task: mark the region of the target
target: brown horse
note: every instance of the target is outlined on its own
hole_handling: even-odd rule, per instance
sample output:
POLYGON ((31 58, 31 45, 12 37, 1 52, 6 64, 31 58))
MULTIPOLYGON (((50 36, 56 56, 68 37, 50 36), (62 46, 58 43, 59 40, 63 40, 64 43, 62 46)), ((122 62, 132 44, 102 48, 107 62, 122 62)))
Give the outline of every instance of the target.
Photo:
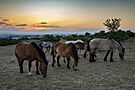
POLYGON ((82 42, 78 42, 76 43, 75 44, 76 48, 80 50, 85 50, 86 43, 82 42))
POLYGON ((32 42, 31 43, 25 42, 21 42, 19 43, 18 43, 15 49, 15 55, 17 58, 20 69, 20 73, 23 73, 23 64, 24 60, 28 60, 29 64, 28 63, 29 70, 29 74, 32 74, 30 73, 31 71, 32 61, 36 60, 36 74, 39 74, 39 69, 43 77, 46 77, 47 73, 47 69, 48 61, 46 59, 45 53, 43 51, 36 43, 32 42))
POLYGON ((79 61, 78 58, 79 60, 78 55, 77 49, 73 43, 66 44, 63 42, 58 42, 53 46, 52 51, 52 53, 51 53, 53 56, 53 60, 52 67, 54 67, 55 59, 55 55, 57 58, 57 66, 61 67, 59 66, 61 66, 59 62, 60 56, 66 58, 67 58, 67 68, 69 69, 70 68, 69 64, 70 62, 70 58, 71 56, 74 60, 74 62, 73 69, 76 70, 77 70, 78 62, 79 61))

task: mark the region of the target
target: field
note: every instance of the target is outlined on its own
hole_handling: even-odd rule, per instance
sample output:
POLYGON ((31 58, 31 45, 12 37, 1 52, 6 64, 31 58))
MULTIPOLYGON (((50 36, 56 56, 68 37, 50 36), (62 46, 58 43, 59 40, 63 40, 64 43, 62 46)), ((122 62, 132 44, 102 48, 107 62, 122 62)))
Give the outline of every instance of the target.
MULTIPOLYGON (((121 61, 118 56, 117 52, 115 52, 114 57, 114 61, 116 62, 109 62, 109 60, 106 62, 103 61, 103 53, 97 55, 97 62, 93 63, 89 63, 88 58, 86 59, 85 60, 82 56, 83 52, 79 52, 80 59, 79 66, 79 70, 75 71, 71 68, 72 69, 67 69, 65 63, 64 64, 62 57, 61 60, 61 67, 57 67, 55 64, 55 68, 51 67, 52 57, 48 54, 46 54, 47 58, 49 62, 48 70, 48 74, 47 78, 42 78, 41 75, 35 75, 35 64, 33 61, 32 71, 33 75, 28 77, 27 72, 28 74, 28 69, 27 62, 24 63, 24 73, 22 74, 19 73, 19 67, 15 56, 14 55, 14 51, 15 45, 7 46, 1 46, 0 49, 0 90, 50 90, 135 90, 135 39, 131 39, 124 42, 123 43, 126 48, 125 60, 121 61)), ((72 61, 71 64, 72 66, 72 61)))

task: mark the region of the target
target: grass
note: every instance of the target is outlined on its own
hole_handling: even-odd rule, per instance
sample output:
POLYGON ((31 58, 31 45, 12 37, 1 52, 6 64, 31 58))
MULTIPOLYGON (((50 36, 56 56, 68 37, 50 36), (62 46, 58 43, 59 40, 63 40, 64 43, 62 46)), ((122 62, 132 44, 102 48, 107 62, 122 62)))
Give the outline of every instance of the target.
MULTIPOLYGON (((72 69, 67 69, 65 64, 61 57, 61 67, 57 67, 55 64, 55 68, 51 67, 52 57, 48 54, 46 55, 49 62, 48 70, 48 74, 47 78, 42 78, 41 74, 37 76, 35 74, 35 64, 33 61, 32 71, 33 75, 29 76, 27 75, 28 71, 27 60, 24 64, 24 72, 26 73, 20 74, 19 71, 19 67, 15 56, 14 55, 14 51, 15 45, 7 46, 1 46, 0 49, 0 90, 34 90, 83 90, 135 90, 135 60, 134 62, 135 56, 135 39, 131 39, 124 42, 123 42, 126 48, 125 60, 123 61, 120 60, 117 54, 117 52, 115 52, 114 57, 114 61, 116 62, 109 62, 109 60, 106 62, 103 61, 103 53, 99 54, 98 53, 97 62, 93 63, 89 63, 88 58, 86 59, 85 60, 82 56, 82 52, 79 52, 80 59, 79 66, 79 70, 75 71, 71 68, 72 69)), ((71 65, 72 67, 72 63, 71 61, 71 65)))

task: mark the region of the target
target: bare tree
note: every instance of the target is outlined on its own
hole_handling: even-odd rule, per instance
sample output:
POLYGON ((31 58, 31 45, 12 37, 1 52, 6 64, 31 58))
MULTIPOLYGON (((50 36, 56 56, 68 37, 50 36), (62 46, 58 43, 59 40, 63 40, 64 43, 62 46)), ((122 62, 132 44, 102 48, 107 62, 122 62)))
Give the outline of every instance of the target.
POLYGON ((117 28, 119 28, 121 24, 120 23, 121 19, 113 18, 115 19, 108 19, 103 23, 107 28, 108 30, 115 31, 119 29, 117 28))

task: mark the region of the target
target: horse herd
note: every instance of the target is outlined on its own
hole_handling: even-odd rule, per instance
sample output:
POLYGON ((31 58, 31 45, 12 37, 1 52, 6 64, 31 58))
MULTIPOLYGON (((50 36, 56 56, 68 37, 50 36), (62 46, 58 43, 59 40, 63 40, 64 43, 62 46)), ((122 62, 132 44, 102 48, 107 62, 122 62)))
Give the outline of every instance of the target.
POLYGON ((101 52, 106 52, 104 59, 104 61, 107 61, 107 58, 110 53, 110 62, 113 62, 113 54, 116 49, 119 51, 119 56, 122 61, 124 58, 125 49, 122 44, 118 40, 110 39, 106 39, 94 38, 96 39, 88 40, 85 42, 81 40, 71 41, 69 41, 61 40, 55 43, 49 42, 43 42, 39 43, 39 45, 34 42, 29 43, 24 41, 17 44, 15 48, 15 55, 18 61, 18 62, 20 69, 20 73, 23 73, 23 64, 24 60, 28 60, 29 73, 28 73, 29 75, 32 74, 31 71, 32 61, 36 60, 36 74, 40 74, 41 73, 43 77, 46 77, 47 75, 47 70, 48 62, 45 55, 46 52, 50 52, 51 56, 52 54, 53 63, 52 61, 52 66, 53 68, 55 63, 56 63, 55 59, 57 59, 57 66, 61 66, 59 61, 62 56, 66 64, 65 58, 67 61, 67 68, 70 69, 70 59, 71 57, 74 59, 73 68, 76 71, 78 68, 79 58, 78 53, 79 49, 80 51, 83 50, 85 51, 83 57, 86 58, 86 55, 88 51, 89 53, 89 62, 96 62, 95 57, 96 57, 96 53, 101 52), (46 51, 44 52, 43 48, 46 48, 46 51))

